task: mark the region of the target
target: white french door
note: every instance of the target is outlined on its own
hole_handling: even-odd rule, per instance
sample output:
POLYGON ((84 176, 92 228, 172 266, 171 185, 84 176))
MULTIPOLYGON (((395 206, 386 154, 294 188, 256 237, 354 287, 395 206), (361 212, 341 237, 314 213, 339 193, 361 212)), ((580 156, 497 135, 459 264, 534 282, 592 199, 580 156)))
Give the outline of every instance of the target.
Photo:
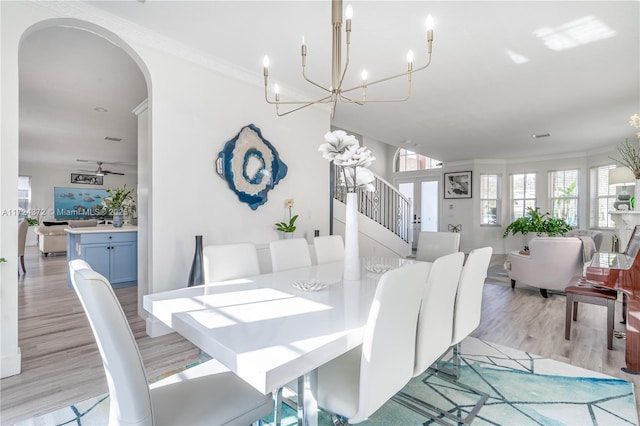
POLYGON ((410 200, 412 224, 412 231, 410 234, 412 238, 412 247, 416 249, 419 232, 424 231, 439 231, 439 198, 440 178, 436 176, 432 177, 424 177, 409 179, 398 179, 396 182, 399 191, 410 200))

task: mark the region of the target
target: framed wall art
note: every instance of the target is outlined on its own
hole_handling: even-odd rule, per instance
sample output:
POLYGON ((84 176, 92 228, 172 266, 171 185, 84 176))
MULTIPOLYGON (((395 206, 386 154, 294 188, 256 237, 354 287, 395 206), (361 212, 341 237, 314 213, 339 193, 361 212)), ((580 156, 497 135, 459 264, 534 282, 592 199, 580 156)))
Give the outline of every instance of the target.
POLYGON ((71 183, 76 184, 100 185, 103 185, 103 176, 99 176, 95 175, 87 174, 71 173, 71 183))
POLYGON ((216 162, 216 169, 218 174, 227 181, 229 188, 237 195, 239 200, 249 205, 252 210, 256 209, 267 201, 267 193, 272 189, 287 175, 288 167, 280 158, 277 150, 268 140, 264 138, 259 128, 250 123, 241 129, 239 133, 225 144, 224 148, 218 155, 216 162))
POLYGON ((459 172, 444 173, 444 198, 447 199, 472 198, 472 171, 463 171, 459 172))

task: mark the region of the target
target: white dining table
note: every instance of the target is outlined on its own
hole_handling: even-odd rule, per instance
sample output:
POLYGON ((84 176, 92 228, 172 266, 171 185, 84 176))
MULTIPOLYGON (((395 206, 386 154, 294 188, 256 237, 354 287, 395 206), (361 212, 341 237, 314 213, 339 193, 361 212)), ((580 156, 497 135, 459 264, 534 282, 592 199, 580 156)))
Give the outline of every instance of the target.
POLYGON ((343 281, 344 263, 338 262, 276 272, 250 277, 150 294, 143 297, 144 309, 214 358, 264 395, 299 379, 304 385, 304 395, 298 399, 304 403, 299 410, 300 422, 305 425, 317 425, 317 368, 363 343, 364 331, 377 284, 382 274, 381 267, 396 268, 412 261, 400 258, 367 257, 361 259, 361 279, 357 281, 343 281), (323 282, 327 286, 318 291, 306 291, 295 288, 293 283, 313 281, 323 282))

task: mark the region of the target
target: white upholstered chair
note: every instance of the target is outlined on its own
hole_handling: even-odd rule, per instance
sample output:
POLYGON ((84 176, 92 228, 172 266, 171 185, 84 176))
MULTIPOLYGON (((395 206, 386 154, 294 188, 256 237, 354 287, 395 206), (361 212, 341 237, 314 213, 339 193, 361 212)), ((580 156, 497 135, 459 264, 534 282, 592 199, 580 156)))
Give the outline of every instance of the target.
POLYGON ((319 264, 342 261, 344 260, 344 243, 341 235, 329 235, 327 236, 314 237, 314 245, 317 263, 319 264))
POLYGON ((196 366, 157 382, 149 386, 141 357, 133 335, 123 311, 108 280, 97 272, 77 264, 68 266, 72 269, 77 269, 73 276, 72 282, 84 309, 95 337, 104 366, 110 398, 109 425, 227 425, 250 424, 270 413, 272 409, 271 394, 263 395, 214 360, 196 366))
POLYGON ((483 290, 492 253, 492 247, 485 247, 472 250, 467 257, 460 276, 455 302, 452 345, 458 345, 461 341, 472 333, 480 325, 483 290))
POLYGON ((419 233, 416 255, 416 259, 421 261, 432 262, 442 256, 459 251, 460 241, 460 233, 446 232, 437 232, 423 231, 419 233))
MULTIPOLYGON (((463 418, 424 401, 420 401, 414 398, 410 406, 420 405, 439 414, 432 418, 435 422, 437 418, 445 417, 455 424, 470 424, 488 399, 488 394, 459 381, 460 367, 459 349, 461 341, 472 333, 480 323, 483 289, 492 252, 492 247, 483 247, 470 252, 460 274, 455 297, 451 338, 449 344, 453 349, 452 368, 446 363, 437 362, 426 368, 442 379, 447 380, 468 391, 468 395, 476 393, 479 397, 474 406, 468 405, 464 411, 467 415, 463 418)), ((439 345, 439 350, 445 342, 443 338, 441 343, 433 343, 439 345)), ((436 354, 437 350, 430 352, 430 358, 436 354)), ((417 372, 426 365, 426 362, 415 371, 417 372)), ((449 351, 445 350, 442 355, 448 355, 449 351)), ((445 299, 449 301, 449 294, 445 299)), ((425 309, 432 309, 430 306, 425 309)))
POLYGON ((203 251, 204 277, 206 283, 211 283, 228 280, 253 276, 260 274, 260 269, 256 247, 251 243, 236 243, 234 244, 212 245, 204 246, 203 251))
POLYGON ((535 237, 529 243, 529 255, 516 252, 509 253, 508 274, 513 289, 517 281, 539 289, 543 297, 548 297, 547 290, 560 291, 562 292, 574 276, 582 276, 584 265, 584 253, 582 240, 575 237, 535 237))
POLYGON ((293 239, 285 239, 273 241, 270 244, 270 252, 273 272, 284 270, 310 266, 312 263, 308 244, 306 238, 295 238, 293 239))
POLYGON ((318 373, 318 404, 323 409, 347 419, 349 423, 359 423, 371 415, 408 383, 412 376, 415 352, 416 326, 425 279, 431 265, 426 263, 416 263, 387 272, 381 278, 376 291, 365 329, 363 344, 319 368, 318 373))
POLYGON ((423 293, 417 329, 415 363, 413 375, 418 376, 425 371, 448 350, 452 342, 455 302, 464 256, 463 252, 457 252, 440 257, 434 261, 429 272, 426 285, 423 293))

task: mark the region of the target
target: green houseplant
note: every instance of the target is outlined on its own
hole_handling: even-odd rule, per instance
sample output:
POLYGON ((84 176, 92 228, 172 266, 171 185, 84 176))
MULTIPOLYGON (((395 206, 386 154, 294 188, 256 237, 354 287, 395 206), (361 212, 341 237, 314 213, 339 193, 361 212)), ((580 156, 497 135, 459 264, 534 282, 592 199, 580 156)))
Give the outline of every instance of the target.
POLYGON ((289 211, 289 218, 290 218, 288 222, 279 222, 275 224, 277 230, 282 232, 289 233, 293 233, 296 229, 295 222, 299 216, 297 215, 292 216, 292 208, 294 204, 294 199, 286 199, 285 202, 285 207, 287 207, 289 211))
POLYGON ((506 227, 502 237, 506 237, 510 234, 514 235, 518 233, 525 235, 529 233, 536 233, 537 235, 546 234, 547 236, 564 235, 573 228, 563 219, 552 217, 547 213, 541 214, 539 207, 527 209, 527 215, 516 219, 506 227))

